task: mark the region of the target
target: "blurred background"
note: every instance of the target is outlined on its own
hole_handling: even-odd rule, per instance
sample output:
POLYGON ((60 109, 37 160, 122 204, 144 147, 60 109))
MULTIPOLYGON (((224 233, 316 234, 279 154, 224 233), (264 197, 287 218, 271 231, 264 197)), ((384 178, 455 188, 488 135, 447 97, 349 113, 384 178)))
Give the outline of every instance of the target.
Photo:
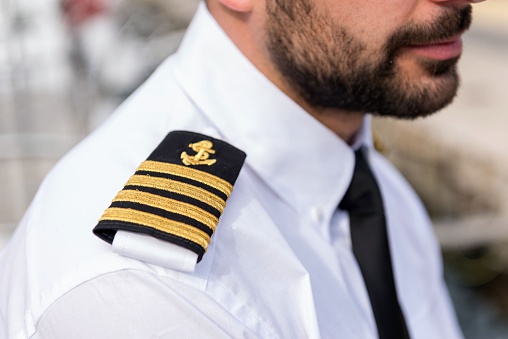
MULTIPOLYGON (((199 0, 0 0, 0 249, 4 246, 34 195, 41 181, 57 160, 98 125, 169 55, 175 51, 199 0)), ((508 0, 490 0, 475 6, 475 23, 465 39, 465 52, 460 65, 463 80, 461 90, 454 104, 433 117, 409 123, 385 119, 374 120, 374 131, 379 144, 385 154, 401 171, 416 189, 432 216, 445 261, 445 275, 466 338, 508 338, 508 0)))

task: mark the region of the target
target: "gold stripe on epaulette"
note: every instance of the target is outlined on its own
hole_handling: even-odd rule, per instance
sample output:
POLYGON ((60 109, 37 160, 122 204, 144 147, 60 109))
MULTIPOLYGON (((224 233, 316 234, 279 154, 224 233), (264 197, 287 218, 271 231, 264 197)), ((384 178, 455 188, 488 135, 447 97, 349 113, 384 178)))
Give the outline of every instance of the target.
POLYGON ((210 237, 204 232, 196 228, 183 223, 168 219, 149 213, 130 209, 109 207, 111 208, 106 210, 100 221, 108 220, 113 221, 119 221, 137 224, 152 228, 163 232, 175 235, 193 242, 202 247, 206 250, 210 241, 210 237))
POLYGON ((113 202, 131 202, 138 203, 157 208, 173 213, 175 213, 195 220, 209 227, 214 232, 219 221, 217 217, 202 209, 193 205, 183 202, 153 194, 147 192, 128 190, 124 190, 119 192, 113 202))
POLYGON ((230 183, 218 177, 208 173, 188 167, 185 167, 180 165, 147 160, 139 166, 138 170, 155 172, 168 174, 188 178, 207 185, 216 189, 224 193, 227 197, 231 194, 233 187, 230 183))
POLYGON ((224 200, 204 189, 192 185, 169 179, 149 176, 147 175, 133 175, 128 181, 125 186, 139 186, 153 188, 171 192, 181 194, 203 202, 211 206, 216 209, 222 214, 226 204, 224 200))

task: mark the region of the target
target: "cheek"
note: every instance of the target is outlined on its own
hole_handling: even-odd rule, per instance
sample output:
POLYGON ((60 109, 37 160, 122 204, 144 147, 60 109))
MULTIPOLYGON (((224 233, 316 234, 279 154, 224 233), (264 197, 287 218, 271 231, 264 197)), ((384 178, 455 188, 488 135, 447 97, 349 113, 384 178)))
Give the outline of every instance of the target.
POLYGON ((332 7, 330 12, 335 14, 337 22, 347 28, 349 32, 361 39, 364 43, 375 48, 383 45, 388 37, 399 27, 410 21, 415 12, 420 1, 418 0, 342 0, 338 1, 330 1, 332 7))

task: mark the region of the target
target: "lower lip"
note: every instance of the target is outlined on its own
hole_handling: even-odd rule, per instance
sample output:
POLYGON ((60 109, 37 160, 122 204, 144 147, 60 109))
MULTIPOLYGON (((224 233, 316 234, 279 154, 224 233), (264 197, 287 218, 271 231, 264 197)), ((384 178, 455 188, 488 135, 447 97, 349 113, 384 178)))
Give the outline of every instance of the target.
POLYGON ((408 50, 413 54, 424 57, 437 60, 446 60, 458 57, 462 54, 463 43, 461 38, 457 39, 449 42, 429 45, 408 46, 408 50))

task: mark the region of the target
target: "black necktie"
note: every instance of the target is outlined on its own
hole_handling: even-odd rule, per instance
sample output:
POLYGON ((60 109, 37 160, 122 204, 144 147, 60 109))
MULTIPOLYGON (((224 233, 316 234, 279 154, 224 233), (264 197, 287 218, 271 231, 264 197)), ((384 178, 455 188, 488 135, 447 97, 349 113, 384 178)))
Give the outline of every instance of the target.
POLYGON ((380 339, 405 339, 409 338, 405 321, 398 302, 394 280, 382 200, 380 192, 375 179, 360 149, 355 152, 356 162, 352 182, 338 208, 349 212, 353 252, 356 258, 363 276, 371 303, 380 339))

